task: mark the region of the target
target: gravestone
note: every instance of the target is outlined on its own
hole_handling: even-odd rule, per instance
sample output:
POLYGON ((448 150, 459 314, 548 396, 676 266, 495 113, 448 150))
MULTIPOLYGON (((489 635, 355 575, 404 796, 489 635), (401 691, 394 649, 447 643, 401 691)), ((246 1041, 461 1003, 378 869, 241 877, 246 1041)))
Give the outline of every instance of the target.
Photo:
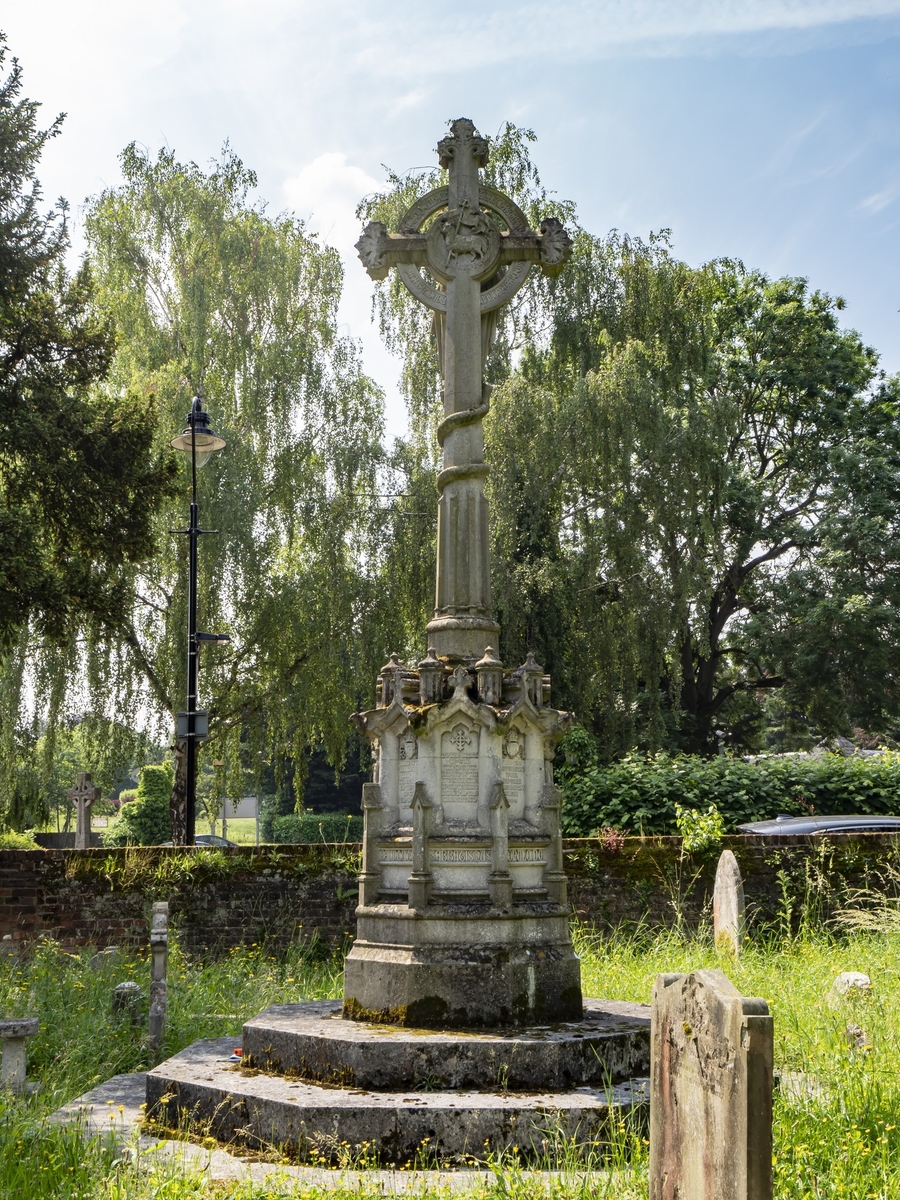
POLYGON ((427 1026, 478 1026, 579 1018, 582 1010, 579 963, 572 947, 560 841, 559 796, 552 773, 553 750, 573 719, 549 705, 550 680, 533 656, 511 671, 493 654, 500 629, 492 615, 482 422, 490 403, 482 369, 497 330, 499 312, 521 286, 535 263, 548 275, 559 273, 570 253, 570 238, 557 220, 548 217, 535 233, 515 202, 480 179, 489 145, 468 119, 456 120, 437 148, 448 182, 419 199, 401 219, 397 234, 370 222, 356 247, 371 277, 382 280, 395 268, 405 286, 432 314, 442 384, 443 418, 437 432, 444 459, 437 477, 438 531, 434 616, 426 628, 427 657, 410 667, 393 654, 379 676, 376 708, 356 715, 356 726, 373 745, 374 779, 364 797, 365 859, 357 918, 357 937, 345 964, 344 1013, 348 1018, 427 1026))
POLYGON ((771 1200, 773 1194, 772 1159, 773 1025, 766 1002, 760 999, 743 997, 720 970, 701 970, 688 975, 659 975, 653 990, 651 1028, 650 1200, 771 1200))
POLYGON ((719 858, 715 879, 713 904, 714 936, 715 946, 719 952, 739 956, 745 935, 745 900, 742 878, 738 864, 732 851, 724 850, 719 858))
POLYGON ((152 1052, 158 1051, 164 1041, 167 1010, 167 982, 168 926, 169 906, 167 902, 154 902, 152 906, 150 935, 151 967, 149 1025, 149 1045, 152 1052))
POLYGON ((75 849, 87 849, 90 845, 90 831, 91 827, 90 812, 93 802, 100 798, 100 789, 92 784, 92 777, 90 773, 78 773, 76 785, 67 791, 67 799, 76 806, 76 826, 75 849))

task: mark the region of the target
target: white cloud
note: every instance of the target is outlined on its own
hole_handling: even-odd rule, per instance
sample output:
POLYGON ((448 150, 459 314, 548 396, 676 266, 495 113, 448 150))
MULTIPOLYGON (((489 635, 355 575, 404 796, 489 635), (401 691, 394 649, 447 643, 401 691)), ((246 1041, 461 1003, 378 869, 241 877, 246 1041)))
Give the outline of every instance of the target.
POLYGON ((350 257, 353 245, 359 236, 359 222, 355 214, 356 207, 364 196, 382 189, 383 185, 361 168, 348 163, 346 154, 338 152, 327 152, 318 156, 297 174, 284 181, 283 191, 288 202, 297 214, 306 219, 311 230, 320 233, 325 241, 339 250, 343 257, 350 257))
POLYGON ((869 196, 860 203, 860 208, 871 215, 875 215, 891 205, 900 197, 900 182, 894 182, 887 187, 869 196))

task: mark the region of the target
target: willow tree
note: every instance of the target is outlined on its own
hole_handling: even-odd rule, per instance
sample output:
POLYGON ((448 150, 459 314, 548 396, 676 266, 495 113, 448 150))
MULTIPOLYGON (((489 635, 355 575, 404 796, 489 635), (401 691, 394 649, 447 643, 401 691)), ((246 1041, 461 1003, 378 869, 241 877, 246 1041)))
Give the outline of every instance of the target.
MULTIPOLYGON (((206 756, 216 765, 218 789, 240 796, 247 771, 300 760, 310 745, 324 744, 333 763, 341 760, 350 715, 373 678, 382 649, 371 628, 381 609, 370 600, 367 557, 379 509, 372 502, 380 459, 381 395, 361 369, 355 344, 335 330, 342 274, 337 253, 320 245, 292 215, 271 216, 249 197, 256 178, 227 147, 208 171, 178 161, 169 149, 152 159, 132 145, 121 156, 124 183, 89 202, 85 227, 99 306, 115 326, 116 346, 108 386, 153 403, 158 413, 152 441, 161 452, 182 427, 193 396, 201 391, 213 422, 228 446, 199 477, 202 525, 219 533, 201 541, 199 597, 200 627, 231 635, 231 650, 205 649, 200 674, 200 700, 211 716, 206 756)), ((91 710, 130 728, 146 727, 164 736, 184 702, 186 638, 186 543, 174 531, 186 526, 190 476, 182 465, 178 492, 156 519, 154 556, 148 568, 121 574, 119 604, 84 627, 47 669, 77 694, 77 680, 86 681, 91 710)), ((183 809, 182 756, 176 755, 175 836, 183 809)))

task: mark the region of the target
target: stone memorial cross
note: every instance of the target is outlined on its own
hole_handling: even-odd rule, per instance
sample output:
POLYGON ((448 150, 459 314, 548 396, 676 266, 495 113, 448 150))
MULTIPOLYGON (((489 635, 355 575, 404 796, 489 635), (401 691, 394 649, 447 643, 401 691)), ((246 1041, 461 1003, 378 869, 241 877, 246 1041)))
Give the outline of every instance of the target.
POLYGON ((488 161, 488 142, 468 119, 458 119, 437 146, 440 165, 448 171, 448 183, 418 199, 401 220, 399 233, 391 234, 381 222, 368 223, 356 247, 371 278, 385 279, 393 266, 413 296, 432 311, 442 379, 444 417, 437 431, 443 450, 443 468, 437 478, 439 500, 435 618, 427 625, 427 643, 441 656, 475 661, 489 644, 496 645, 499 629, 491 610, 487 511, 483 484, 488 471, 483 455, 482 421, 488 410, 489 388, 483 383, 483 367, 497 328, 498 313, 523 284, 534 262, 547 274, 558 274, 571 252, 571 239, 557 218, 544 219, 537 234, 529 229, 525 215, 507 195, 480 182, 479 171, 488 161))
POLYGON ((78 773, 76 786, 67 791, 67 799, 76 806, 76 826, 75 849, 87 849, 90 845, 90 812, 93 802, 100 798, 100 789, 92 784, 92 775, 88 773, 78 773))

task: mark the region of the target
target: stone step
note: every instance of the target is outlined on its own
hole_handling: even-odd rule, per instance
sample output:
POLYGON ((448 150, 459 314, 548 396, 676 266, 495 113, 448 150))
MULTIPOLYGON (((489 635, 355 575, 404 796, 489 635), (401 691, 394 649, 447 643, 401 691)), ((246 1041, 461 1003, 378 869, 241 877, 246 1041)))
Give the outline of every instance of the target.
POLYGON ((433 1090, 502 1088, 513 1091, 562 1091, 585 1086, 600 1088, 649 1073, 650 1057, 650 1007, 632 1003, 586 999, 583 1020, 521 1029, 462 1031, 420 1030, 363 1023, 342 1019, 340 1000, 274 1005, 243 1025, 244 1064, 269 1072, 332 1085, 389 1091, 422 1088, 433 1090))
POLYGON ((600 1138, 612 1114, 648 1104, 648 1080, 633 1080, 603 1089, 584 1087, 562 1092, 405 1091, 389 1092, 319 1085, 228 1065, 234 1039, 201 1040, 147 1073, 147 1115, 169 1128, 187 1129, 199 1136, 212 1136, 228 1145, 255 1150, 273 1148, 303 1158, 320 1153, 327 1157, 342 1143, 373 1160, 406 1164, 422 1150, 439 1161, 460 1161, 469 1155, 484 1156, 486 1147, 495 1152, 518 1145, 523 1154, 540 1153, 563 1137, 583 1146, 600 1138))

